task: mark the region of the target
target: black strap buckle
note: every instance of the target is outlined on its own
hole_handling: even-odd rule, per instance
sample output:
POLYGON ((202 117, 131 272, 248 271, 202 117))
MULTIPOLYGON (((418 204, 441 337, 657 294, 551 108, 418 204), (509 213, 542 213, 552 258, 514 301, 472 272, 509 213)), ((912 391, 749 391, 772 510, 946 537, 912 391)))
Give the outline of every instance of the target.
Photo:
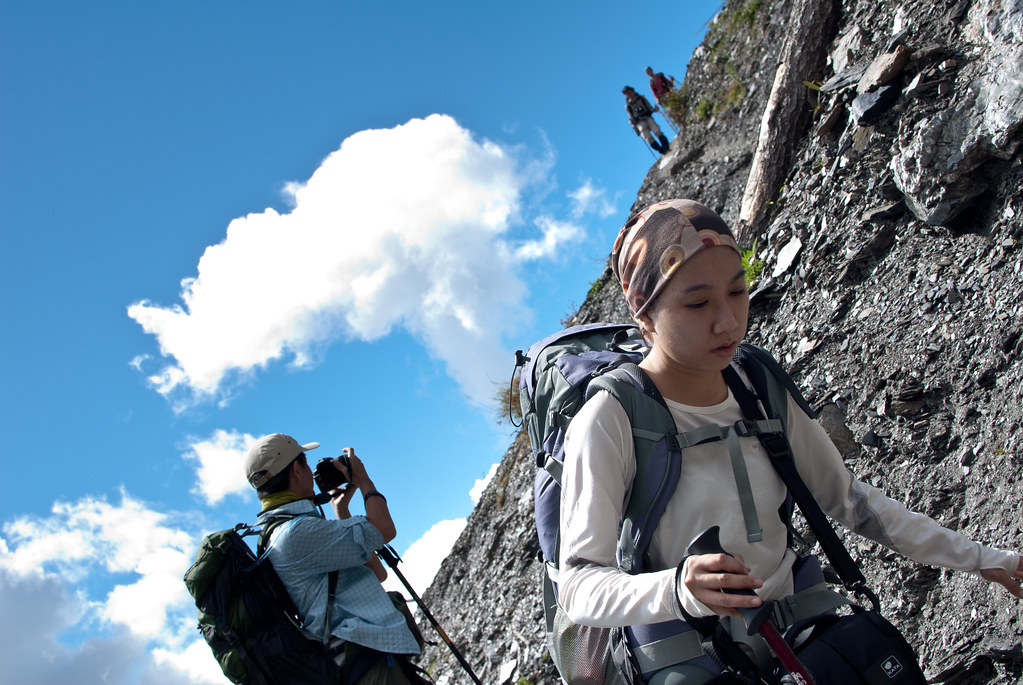
POLYGON ((783 433, 773 433, 769 434, 763 434, 759 435, 761 443, 767 452, 769 457, 773 459, 785 456, 789 454, 791 450, 788 440, 783 433))

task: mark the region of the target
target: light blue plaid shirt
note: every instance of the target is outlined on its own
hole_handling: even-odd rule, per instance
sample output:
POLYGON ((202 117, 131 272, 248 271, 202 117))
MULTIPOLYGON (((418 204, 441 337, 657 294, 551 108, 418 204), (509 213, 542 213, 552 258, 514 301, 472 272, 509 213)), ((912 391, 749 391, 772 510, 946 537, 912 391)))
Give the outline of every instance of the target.
POLYGON ((322 637, 328 591, 328 572, 338 569, 339 575, 331 622, 331 633, 338 637, 379 651, 401 654, 419 654, 419 648, 406 624, 404 616, 397 610, 373 572, 364 565, 384 543, 383 536, 363 515, 341 520, 325 520, 310 500, 299 500, 275 508, 260 515, 260 523, 277 514, 302 514, 278 526, 271 534, 268 558, 286 588, 303 620, 303 627, 317 637, 322 637))

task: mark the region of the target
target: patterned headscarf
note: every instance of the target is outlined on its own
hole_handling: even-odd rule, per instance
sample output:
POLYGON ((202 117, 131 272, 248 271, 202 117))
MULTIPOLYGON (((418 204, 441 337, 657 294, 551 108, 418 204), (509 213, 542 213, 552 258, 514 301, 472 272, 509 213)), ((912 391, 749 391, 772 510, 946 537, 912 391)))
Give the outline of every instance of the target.
POLYGON ((612 250, 612 268, 625 294, 628 305, 633 317, 640 316, 656 298, 682 264, 703 249, 718 245, 730 247, 742 255, 729 228, 717 214, 702 204, 687 199, 672 199, 650 205, 631 217, 621 229, 612 250))

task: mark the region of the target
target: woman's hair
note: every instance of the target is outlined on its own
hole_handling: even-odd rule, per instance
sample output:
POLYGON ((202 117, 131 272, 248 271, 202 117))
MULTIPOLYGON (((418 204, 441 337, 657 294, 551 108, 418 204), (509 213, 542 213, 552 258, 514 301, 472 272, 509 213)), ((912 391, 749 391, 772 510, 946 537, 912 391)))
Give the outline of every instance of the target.
POLYGON ((306 456, 303 451, 281 471, 257 489, 257 496, 261 499, 269 495, 286 490, 290 483, 290 475, 292 466, 297 462, 306 463, 306 456))

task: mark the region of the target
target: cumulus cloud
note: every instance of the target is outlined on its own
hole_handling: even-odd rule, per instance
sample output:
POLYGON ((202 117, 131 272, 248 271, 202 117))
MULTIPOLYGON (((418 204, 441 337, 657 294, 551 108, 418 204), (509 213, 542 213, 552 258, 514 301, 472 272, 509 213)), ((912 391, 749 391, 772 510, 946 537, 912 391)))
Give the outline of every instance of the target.
POLYGON ((193 442, 185 455, 186 460, 198 462, 196 484, 193 491, 204 497, 208 504, 215 505, 228 495, 249 495, 250 488, 244 477, 244 458, 249 446, 255 441, 256 437, 234 431, 217 430, 207 439, 193 442))
POLYGON ((521 261, 540 259, 582 234, 576 225, 544 217, 534 222, 543 237, 531 240, 520 216, 522 193, 548 171, 553 159, 521 160, 508 148, 476 139, 448 116, 434 115, 390 129, 361 131, 347 138, 338 150, 329 155, 307 181, 285 186, 294 209, 283 214, 271 209, 232 220, 222 242, 207 248, 199 261, 197 275, 182 281, 181 302, 167 306, 144 300, 130 305, 127 314, 157 338, 166 365, 148 378, 153 387, 180 406, 194 399, 222 395, 231 383, 271 363, 283 361, 299 367, 313 365, 322 349, 338 338, 377 339, 399 326, 410 332, 441 361, 469 398, 484 405, 492 393, 492 380, 504 374, 503 335, 521 325, 527 316, 526 290, 518 271, 521 261), (513 226, 523 235, 511 236, 513 226))
POLYGON ((542 233, 542 238, 538 240, 528 241, 518 247, 515 254, 521 261, 529 261, 553 257, 564 244, 572 242, 584 233, 580 226, 570 222, 562 222, 546 216, 542 216, 537 218, 535 223, 542 233))
POLYGON ((491 466, 487 474, 481 479, 477 479, 474 484, 469 493, 474 505, 478 505, 483 493, 488 485, 495 475, 499 466, 498 462, 491 465, 491 466))
MULTIPOLYGON (((433 525, 420 539, 413 543, 403 555, 399 570, 420 597, 432 582, 434 577, 467 523, 465 518, 441 521, 433 525)), ((390 573, 384 583, 385 589, 401 591, 407 595, 403 585, 394 573, 390 573)))
POLYGON ((123 492, 117 505, 95 497, 54 504, 49 516, 24 516, 4 524, 0 541, 0 605, 18 621, 8 621, 0 629, 0 660, 12 682, 39 683, 72 681, 88 685, 115 682, 159 683, 224 682, 216 665, 204 643, 205 655, 195 645, 195 610, 181 580, 194 554, 197 537, 168 525, 169 514, 154 511, 123 492), (88 588, 113 584, 105 597, 90 597, 88 588), (161 661, 153 651, 155 645, 164 656, 161 661), (67 636, 89 634, 81 641, 67 636))
POLYGON ((152 657, 157 667, 168 668, 187 677, 181 679, 189 683, 201 683, 222 684, 227 681, 217 662, 213 657, 208 644, 203 640, 195 640, 184 649, 176 650, 164 648, 157 648, 152 651, 152 657))
POLYGON ((120 505, 111 505, 106 500, 87 497, 73 503, 55 502, 48 517, 21 517, 3 525, 5 544, 0 549, 0 567, 23 575, 46 570, 56 572, 66 578, 76 579, 87 573, 90 566, 97 565, 112 573, 133 572, 152 555, 169 549, 183 552, 194 548, 195 540, 185 532, 161 525, 168 515, 149 509, 122 491, 120 505))
POLYGON ((572 217, 577 219, 587 214, 594 213, 602 219, 612 215, 617 211, 613 203, 607 197, 606 189, 597 186, 588 178, 578 189, 567 194, 573 200, 572 217))
POLYGON ((139 685, 187 685, 191 683, 226 683, 205 642, 194 642, 188 654, 193 658, 172 660, 162 657, 170 651, 165 649, 150 650, 148 642, 135 636, 123 626, 115 626, 107 635, 93 634, 79 644, 70 645, 61 635, 66 631, 75 629, 89 612, 88 603, 59 578, 37 574, 21 575, 7 569, 0 569, 0 604, 11 619, 0 623, 0 661, 4 666, 4 681, 29 685, 48 685, 52 683, 74 683, 84 685, 109 685, 113 683, 135 683, 139 685))

